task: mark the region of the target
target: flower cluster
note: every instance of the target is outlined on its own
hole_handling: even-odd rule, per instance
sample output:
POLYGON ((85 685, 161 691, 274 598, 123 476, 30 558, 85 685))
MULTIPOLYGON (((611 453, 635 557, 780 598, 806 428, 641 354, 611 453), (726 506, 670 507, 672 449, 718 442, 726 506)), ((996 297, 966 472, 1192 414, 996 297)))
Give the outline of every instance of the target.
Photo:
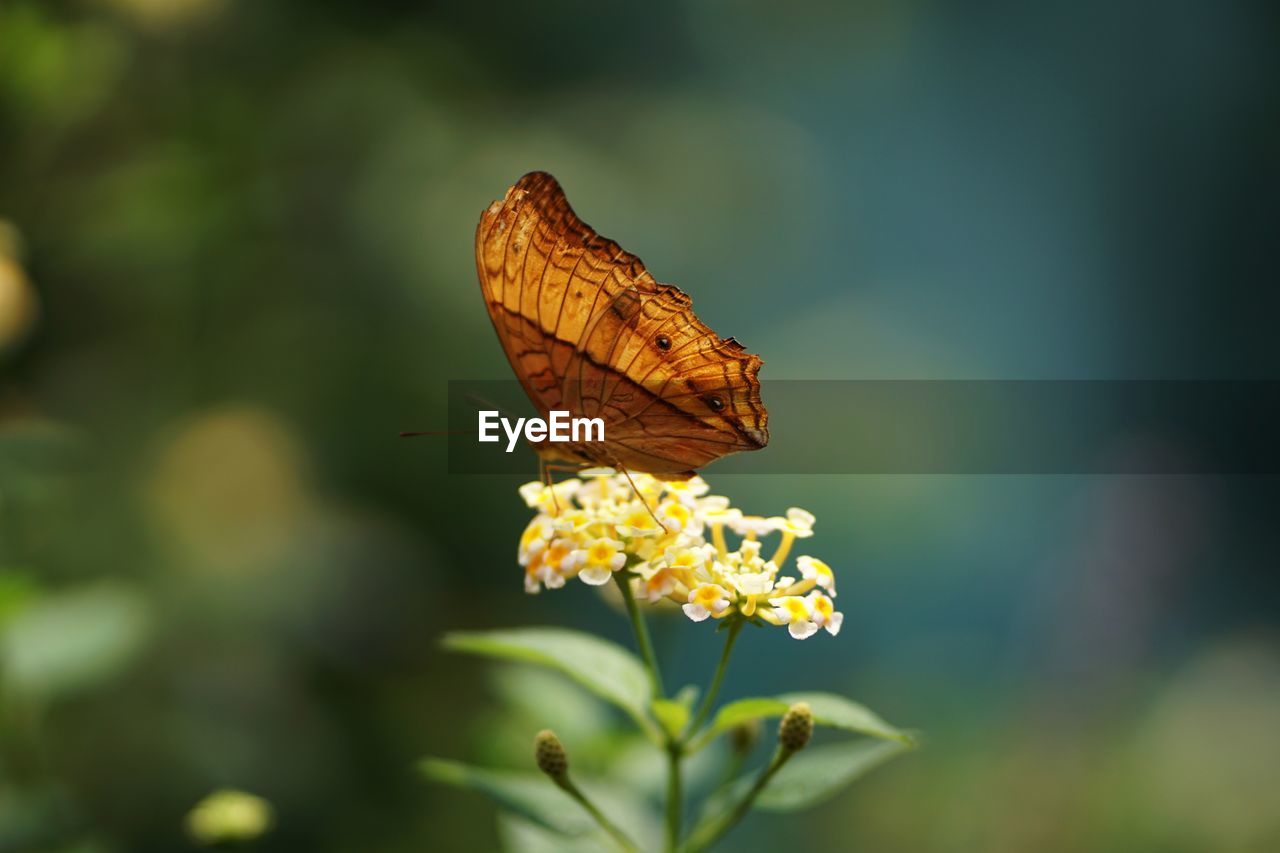
POLYGON ((686 481, 662 481, 645 474, 621 475, 606 467, 584 471, 578 477, 550 486, 534 482, 520 487, 521 497, 538 512, 521 537, 518 560, 525 569, 525 590, 530 593, 561 587, 574 576, 591 585, 604 585, 623 569, 635 595, 651 603, 674 600, 691 620, 721 619, 733 615, 788 628, 791 636, 802 640, 825 628, 833 636, 840 631, 843 615, 834 609, 835 579, 829 565, 813 557, 798 556, 793 575, 781 574, 794 541, 813 535, 814 515, 793 507, 782 517, 746 516, 724 497, 709 495, 709 485, 698 476, 686 481), (780 541, 768 560, 762 554, 762 539, 779 533, 780 541), (737 548, 730 550, 726 532, 738 536, 737 548))

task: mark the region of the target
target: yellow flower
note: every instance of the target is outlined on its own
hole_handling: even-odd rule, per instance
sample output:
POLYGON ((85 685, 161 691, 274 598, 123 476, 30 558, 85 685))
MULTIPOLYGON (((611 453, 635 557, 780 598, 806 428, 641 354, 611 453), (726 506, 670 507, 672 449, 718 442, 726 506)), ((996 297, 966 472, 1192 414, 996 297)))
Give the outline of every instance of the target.
POLYGON ((669 532, 695 535, 701 532, 702 523, 695 514, 694 509, 678 500, 668 500, 659 506, 656 514, 665 529, 669 532))
POLYGON ((813 620, 813 616, 811 604, 807 599, 799 596, 784 596, 782 597, 769 599, 774 608, 774 615, 783 624, 787 624, 792 637, 799 639, 805 639, 818 631, 819 627, 813 620))
POLYGON ((622 568, 626 562, 626 555, 623 551, 624 544, 619 541, 603 537, 593 541, 586 549, 574 552, 575 559, 582 567, 579 572, 579 578, 589 585, 603 585, 611 579, 614 572, 622 568))
POLYGON ((628 507, 621 522, 615 525, 618 535, 625 537, 639 537, 659 535, 663 532, 654 518, 654 513, 637 501, 628 507))
POLYGON ((729 591, 717 584, 702 584, 690 591, 687 602, 682 609, 689 618, 696 622, 703 621, 712 616, 717 616, 724 612, 730 606, 729 591))
POLYGON ((518 560, 520 565, 527 566, 532 557, 540 552, 547 544, 554 532, 550 518, 544 515, 540 515, 531 521, 522 535, 519 545, 518 560))
POLYGON ((814 557, 800 556, 791 571, 783 574, 790 546, 796 539, 812 537, 814 516, 802 509, 790 507, 783 517, 746 516, 725 497, 708 494, 709 487, 701 477, 682 482, 666 482, 639 472, 629 478, 610 469, 592 469, 552 489, 534 482, 520 488, 526 503, 539 511, 521 536, 519 558, 525 570, 525 589, 532 593, 560 587, 575 574, 590 585, 604 585, 618 572, 625 572, 637 598, 656 604, 666 598, 680 602, 687 617, 695 621, 734 616, 761 624, 786 625, 792 636, 803 639, 823 629, 834 635, 841 629, 842 615, 834 610, 835 580, 830 566, 814 557), (764 539, 775 536, 779 539, 771 559, 764 559, 764 539))
POLYGON ((800 556, 795 560, 803 578, 812 581, 818 586, 828 591, 833 598, 835 594, 835 580, 833 571, 825 562, 809 556, 800 556))
POLYGON ((812 622, 817 626, 825 629, 833 636, 838 634, 842 624, 843 614, 835 611, 831 598, 814 590, 807 598, 809 604, 812 622))
POLYGON ((654 603, 673 594, 678 587, 679 583, 676 572, 669 568, 651 568, 640 573, 644 584, 644 596, 650 603, 654 603))
POLYGON ((558 537, 533 557, 526 567, 525 590, 532 594, 536 594, 543 588, 554 589, 564 586, 566 577, 570 575, 579 562, 573 540, 558 537))

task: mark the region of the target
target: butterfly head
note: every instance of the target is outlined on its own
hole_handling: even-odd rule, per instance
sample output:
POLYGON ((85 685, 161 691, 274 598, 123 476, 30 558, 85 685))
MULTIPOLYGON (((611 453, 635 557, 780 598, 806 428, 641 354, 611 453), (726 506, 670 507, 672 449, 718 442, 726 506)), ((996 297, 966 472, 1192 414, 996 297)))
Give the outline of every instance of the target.
POLYGON ((743 449, 757 449, 765 447, 769 440, 767 411, 761 400, 758 373, 763 361, 757 356, 749 353, 735 340, 730 338, 718 341, 715 347, 718 357, 715 371, 704 371, 686 378, 686 383, 694 398, 695 413, 703 420, 731 432, 734 440, 743 449))

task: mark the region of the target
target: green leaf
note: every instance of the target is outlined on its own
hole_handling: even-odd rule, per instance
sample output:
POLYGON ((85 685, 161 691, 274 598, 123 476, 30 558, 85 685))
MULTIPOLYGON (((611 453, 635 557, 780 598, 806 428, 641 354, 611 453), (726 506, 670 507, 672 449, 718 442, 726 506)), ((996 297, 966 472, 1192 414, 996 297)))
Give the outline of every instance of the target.
MULTIPOLYGON (((481 768, 443 759, 425 759, 418 765, 422 773, 432 781, 485 794, 507 811, 561 836, 604 839, 598 825, 583 807, 541 773, 481 768)), ((645 850, 655 849, 655 833, 660 827, 660 821, 649 810, 638 803, 628 790, 599 782, 574 780, 595 805, 645 850)), ((601 840, 594 849, 611 849, 609 842, 601 840)), ((560 849, 577 849, 563 844, 560 849)))
POLYGON ((580 806, 542 774, 525 772, 479 768, 443 759, 425 759, 418 766, 428 779, 443 784, 484 793, 504 808, 551 830, 570 835, 579 835, 595 830, 595 822, 580 806))
POLYGON ((738 700, 722 707, 716 715, 711 726, 704 735, 697 740, 693 748, 698 748, 714 737, 734 726, 754 719, 780 717, 795 703, 806 702, 810 705, 816 724, 890 741, 906 746, 914 746, 916 742, 910 734, 890 725, 864 706, 834 694, 818 692, 787 693, 776 697, 761 697, 738 700))
POLYGON ((566 683, 565 678, 557 672, 524 664, 504 664, 493 667, 488 679, 493 691, 503 707, 501 716, 511 720, 520 731, 522 740, 521 755, 527 753, 528 731, 544 728, 573 733, 576 740, 594 737, 616 728, 611 710, 593 694, 573 683, 566 683))
POLYGON ((776 697, 788 707, 799 702, 807 702, 818 725, 844 730, 898 743, 909 747, 917 745, 912 735, 889 724, 863 705, 835 694, 819 692, 797 692, 776 697))
MULTIPOLYGON (((833 796, 846 786, 880 764, 899 754, 909 751, 910 747, 896 742, 859 739, 854 741, 810 747, 795 755, 777 772, 757 798, 753 807, 765 811, 782 812, 797 811, 817 804, 833 796)), ((704 801, 696 828, 691 832, 691 838, 703 835, 726 818, 747 796, 759 777, 759 770, 738 778, 714 793, 704 801)))
POLYGON ((858 740, 851 742, 813 747, 793 756, 777 773, 757 799, 755 807, 763 811, 782 812, 796 811, 816 805, 832 797, 845 787, 872 769, 910 748, 899 743, 890 741, 858 740))
POLYGON ((603 849, 609 849, 609 842, 603 832, 593 836, 570 836, 550 830, 536 823, 509 812, 502 812, 498 818, 498 826, 502 849, 511 853, 598 853, 603 849))
POLYGON ((151 621, 147 603, 135 590, 118 584, 104 583, 33 599, 8 617, 0 635, 0 669, 9 688, 23 694, 48 698, 72 693, 105 682, 127 666, 143 648, 151 621))
POLYGON ((720 708, 713 719, 712 725, 704 737, 709 739, 740 724, 756 719, 782 716, 790 706, 778 699, 762 697, 757 697, 734 701, 720 708))
POLYGON ((690 711, 688 707, 677 701, 665 699, 654 699, 650 706, 652 714, 669 736, 673 738, 679 737, 687 724, 690 716, 690 711))
POLYGON ((646 716, 650 695, 648 676, 640 660, 618 645, 585 633, 560 628, 526 628, 483 632, 457 632, 446 635, 443 642, 447 648, 479 655, 542 665, 561 672, 602 698, 613 703, 628 713, 647 731, 652 732, 653 727, 646 716))

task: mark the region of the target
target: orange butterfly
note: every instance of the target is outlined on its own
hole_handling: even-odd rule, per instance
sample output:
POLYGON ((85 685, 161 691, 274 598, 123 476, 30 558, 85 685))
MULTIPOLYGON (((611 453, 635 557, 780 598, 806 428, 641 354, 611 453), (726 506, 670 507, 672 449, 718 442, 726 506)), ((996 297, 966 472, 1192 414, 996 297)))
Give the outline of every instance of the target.
POLYGON ((604 420, 604 441, 588 443, 546 442, 535 446, 544 464, 601 465, 646 472, 665 479, 685 479, 697 468, 730 453, 764 447, 768 443, 767 412, 760 399, 758 373, 763 361, 732 338, 722 339, 693 314, 690 298, 675 286, 658 283, 638 258, 600 235, 576 216, 557 181, 549 173, 528 173, 482 214, 476 233, 477 270, 486 305, 509 362, 533 403, 545 419, 552 409, 604 420))

